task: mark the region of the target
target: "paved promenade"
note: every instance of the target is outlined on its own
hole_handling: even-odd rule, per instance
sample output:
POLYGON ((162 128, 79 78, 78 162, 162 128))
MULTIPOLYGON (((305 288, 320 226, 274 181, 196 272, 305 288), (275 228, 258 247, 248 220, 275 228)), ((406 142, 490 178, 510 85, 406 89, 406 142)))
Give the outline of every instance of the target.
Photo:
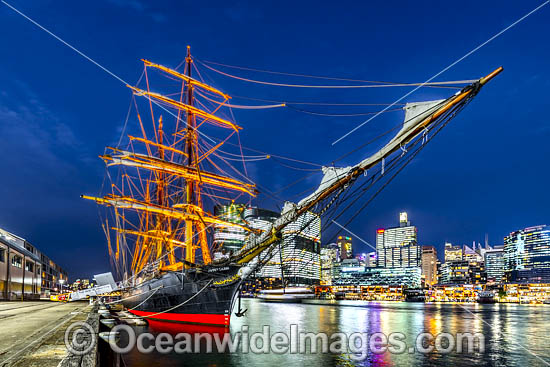
POLYGON ((57 366, 59 362, 66 354, 66 350, 63 340, 65 330, 71 322, 86 319, 90 306, 85 302, 65 303, 42 301, 14 301, 10 302, 0 302, 0 367, 9 366, 39 366, 44 367, 57 366))

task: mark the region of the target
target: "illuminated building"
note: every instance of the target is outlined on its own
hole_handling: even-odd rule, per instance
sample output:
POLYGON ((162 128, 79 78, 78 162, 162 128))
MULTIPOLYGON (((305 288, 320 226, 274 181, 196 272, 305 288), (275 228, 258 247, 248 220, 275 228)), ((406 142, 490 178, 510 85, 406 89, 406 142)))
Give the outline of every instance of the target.
POLYGON ((462 254, 463 260, 470 262, 481 262, 485 261, 481 253, 481 249, 480 247, 477 251, 475 245, 475 241, 472 248, 466 245, 463 246, 463 256, 462 254))
POLYGON ((502 245, 500 246, 496 246, 492 249, 485 251, 485 266, 487 274, 487 282, 492 283, 502 283, 504 278, 504 249, 502 245))
POLYGON ((360 253, 355 255, 355 260, 356 258, 359 262, 361 266, 366 266, 367 260, 367 254, 365 253, 360 253))
POLYGON ((337 244, 332 243, 325 247, 321 248, 320 256, 321 268, 321 272, 320 285, 331 285, 333 277, 334 271, 334 267, 339 261, 339 250, 337 244))
POLYGON ((485 270, 485 266, 483 262, 462 260, 460 261, 449 261, 441 265, 441 275, 439 280, 439 284, 485 284, 487 280, 487 274, 485 270))
POLYGON ((291 223, 282 231, 282 244, 273 251, 273 255, 265 266, 260 271, 260 277, 277 278, 284 278, 286 285, 312 285, 319 284, 321 277, 320 242, 321 228, 321 221, 319 216, 310 212, 307 212, 291 223))
POLYGON ((376 252, 371 252, 367 254, 367 259, 366 266, 369 267, 376 267, 377 265, 377 256, 376 252))
POLYGON ((68 277, 67 272, 54 262, 47 256, 43 253, 37 250, 36 249, 36 253, 40 256, 40 260, 42 265, 42 281, 41 294, 44 296, 49 297, 50 294, 55 293, 61 292, 68 283, 68 277))
POLYGON ((0 298, 9 300, 16 299, 38 299, 42 296, 49 297, 50 293, 58 293, 68 281, 67 273, 34 246, 24 239, 0 228, 0 298))
MULTIPOLYGON (((242 227, 229 227, 216 224, 214 226, 214 233, 213 238, 214 248, 223 250, 230 253, 234 252, 243 247, 247 233, 242 227)), ((246 224, 243 218, 243 213, 245 209, 245 204, 238 204, 232 203, 228 205, 216 205, 214 208, 214 215, 218 218, 224 221, 237 224, 243 226, 246 224)))
POLYGON ((468 284, 486 284, 487 280, 487 274, 484 263, 483 261, 468 261, 468 284))
POLYGON ((422 276, 426 285, 433 285, 437 283, 437 252, 434 246, 422 246, 422 262, 421 260, 422 276))
POLYGON ((387 268, 416 267, 420 267, 421 263, 421 249, 417 242, 417 227, 411 226, 406 213, 400 213, 400 226, 396 227, 384 229, 382 228, 377 230, 376 240, 377 258, 377 266, 387 268))
POLYGON ((456 245, 458 246, 454 246, 450 243, 445 243, 444 254, 444 258, 445 262, 454 261, 459 261, 463 260, 463 250, 462 246, 456 245))
POLYGON ((540 283, 550 281, 550 226, 544 225, 540 225, 516 231, 511 233, 504 238, 504 252, 505 274, 507 282, 523 282, 540 283))
POLYGON ((339 276, 333 280, 333 285, 340 286, 369 286, 373 285, 388 286, 404 286, 410 288, 417 288, 421 286, 421 269, 417 267, 399 268, 368 268, 363 266, 359 266, 357 260, 353 260, 357 263, 350 263, 346 264, 342 263, 339 276))
POLYGON ((347 236, 338 236, 337 242, 339 249, 340 255, 340 259, 342 260, 346 259, 350 259, 353 257, 352 246, 352 238, 347 236))
POLYGON ((264 230, 268 230, 272 222, 280 216, 280 214, 276 212, 269 210, 259 208, 255 207, 247 207, 244 212, 244 218, 250 228, 264 230))
POLYGON ((469 262, 461 260, 459 261, 447 261, 441 265, 441 275, 439 280, 439 284, 469 284, 469 262))

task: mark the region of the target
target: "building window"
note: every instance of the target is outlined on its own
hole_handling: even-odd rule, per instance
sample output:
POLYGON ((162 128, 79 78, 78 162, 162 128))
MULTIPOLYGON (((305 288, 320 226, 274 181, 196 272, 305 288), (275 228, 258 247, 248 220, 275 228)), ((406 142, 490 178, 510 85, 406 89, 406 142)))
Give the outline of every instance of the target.
POLYGON ((30 272, 34 272, 34 263, 27 261, 26 262, 25 267, 26 271, 30 272))
POLYGON ((4 248, 0 248, 0 262, 5 262, 5 250, 4 248))
POLYGON ((17 255, 14 255, 11 260, 11 265, 18 268, 22 268, 22 257, 17 255))
POLYGON ((36 267, 36 274, 40 276, 40 267, 38 264, 36 267))

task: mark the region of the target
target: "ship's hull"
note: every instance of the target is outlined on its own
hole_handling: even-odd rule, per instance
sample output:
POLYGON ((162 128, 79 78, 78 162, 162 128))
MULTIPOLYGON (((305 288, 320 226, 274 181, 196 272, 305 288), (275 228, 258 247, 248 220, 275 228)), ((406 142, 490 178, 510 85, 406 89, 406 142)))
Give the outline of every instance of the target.
POLYGON ((231 314, 240 284, 239 280, 217 285, 215 280, 227 279, 235 276, 239 268, 235 266, 229 266, 222 269, 196 270, 181 272, 167 272, 157 277, 145 281, 134 287, 123 292, 123 304, 130 312, 158 325, 160 323, 170 323, 219 327, 229 327, 231 314))

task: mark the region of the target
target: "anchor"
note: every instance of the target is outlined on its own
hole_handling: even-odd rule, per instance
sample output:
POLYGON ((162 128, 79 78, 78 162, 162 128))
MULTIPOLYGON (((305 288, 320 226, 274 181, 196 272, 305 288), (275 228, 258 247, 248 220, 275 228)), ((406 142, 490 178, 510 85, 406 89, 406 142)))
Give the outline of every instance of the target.
POLYGON ((238 311, 234 314, 238 317, 243 317, 247 311, 247 309, 242 310, 241 307, 241 290, 239 287, 238 302, 238 311))

